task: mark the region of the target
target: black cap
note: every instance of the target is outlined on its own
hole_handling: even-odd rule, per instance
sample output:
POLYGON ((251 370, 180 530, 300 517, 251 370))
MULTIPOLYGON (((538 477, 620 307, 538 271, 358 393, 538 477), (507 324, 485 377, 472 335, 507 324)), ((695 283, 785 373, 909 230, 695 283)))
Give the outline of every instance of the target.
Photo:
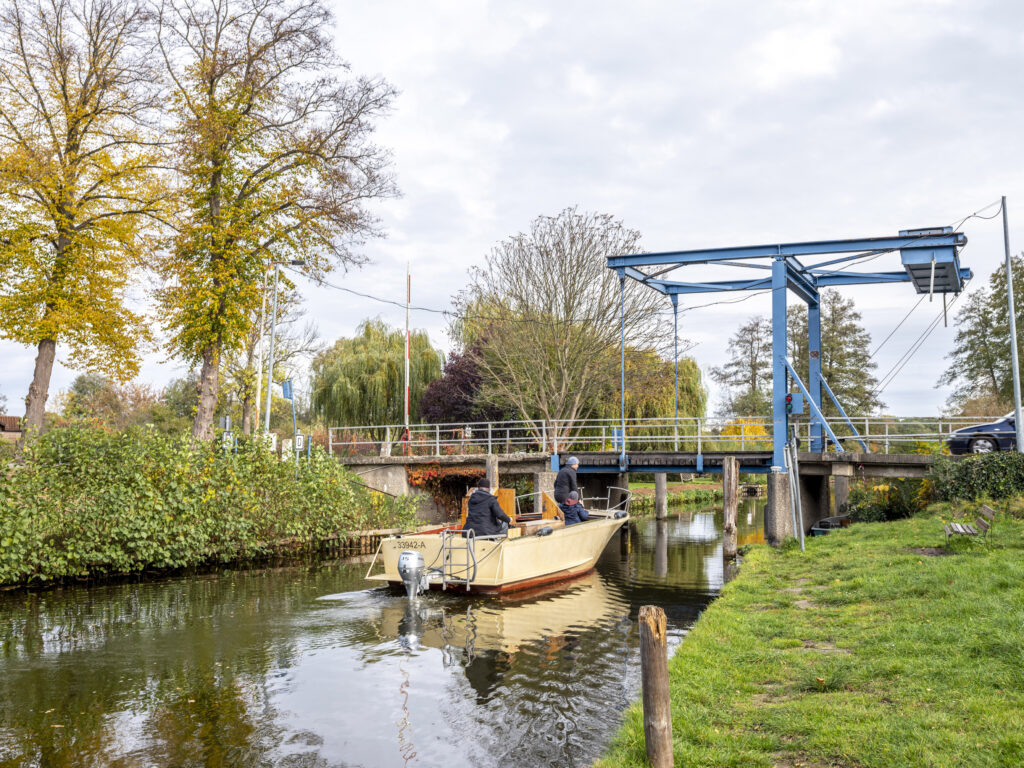
POLYGON ((477 486, 478 488, 489 489, 490 487, 490 483, 487 477, 483 477, 478 481, 477 486))

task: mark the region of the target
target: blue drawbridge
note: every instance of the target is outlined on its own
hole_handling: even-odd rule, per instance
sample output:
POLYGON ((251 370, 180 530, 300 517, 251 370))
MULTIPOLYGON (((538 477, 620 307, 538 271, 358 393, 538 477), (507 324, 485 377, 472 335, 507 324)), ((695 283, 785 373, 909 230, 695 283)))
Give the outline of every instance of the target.
MULTIPOLYGON (((785 464, 785 448, 789 433, 789 411, 801 394, 811 414, 811 451, 824 452, 826 436, 839 451, 842 445, 822 414, 822 395, 829 397, 845 419, 845 412, 821 374, 821 327, 819 289, 863 284, 912 283, 918 294, 958 294, 972 275, 970 270, 960 266, 959 252, 967 243, 965 235, 949 227, 902 230, 897 236, 623 255, 607 258, 607 266, 618 274, 624 305, 625 282, 629 278, 669 296, 677 317, 679 295, 741 291, 772 291, 773 367, 772 406, 773 424, 772 472, 782 472, 785 464), (803 382, 787 358, 787 291, 792 291, 808 305, 809 381, 803 382), (706 281, 695 275, 689 282, 666 278, 669 273, 686 268, 685 278, 702 265, 735 267, 748 270, 741 279, 706 281), (901 269, 890 271, 854 271, 856 266, 870 264, 875 268, 895 258, 899 254, 901 269), (788 392, 787 373, 797 385, 799 392, 788 392), (750 274, 749 270, 761 270, 761 274, 750 274)), ((624 447, 619 462, 624 470, 627 460, 624 447)), ((624 398, 621 417, 625 427, 624 398)), ((624 363, 622 387, 624 394, 624 363)))

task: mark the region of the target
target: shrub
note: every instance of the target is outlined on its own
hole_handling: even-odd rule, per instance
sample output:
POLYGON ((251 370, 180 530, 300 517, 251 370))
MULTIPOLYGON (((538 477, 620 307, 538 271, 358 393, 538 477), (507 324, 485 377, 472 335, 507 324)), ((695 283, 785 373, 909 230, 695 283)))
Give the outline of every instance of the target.
POLYGON ((871 486, 852 487, 847 502, 840 511, 858 522, 876 522, 893 520, 910 517, 925 507, 928 501, 928 487, 924 481, 918 480, 899 479, 871 486))
POLYGON ((1024 455, 1017 452, 996 452, 972 456, 956 461, 948 459, 937 459, 929 476, 936 499, 944 501, 959 499, 976 499, 982 497, 998 499, 1024 494, 1024 455))
POLYGON ((47 431, 26 450, 24 466, 12 467, 0 481, 0 584, 131 573, 149 569, 171 569, 260 556, 285 546, 312 545, 330 536, 364 528, 408 524, 414 515, 411 502, 394 500, 365 488, 333 459, 317 448, 297 468, 252 442, 240 443, 236 454, 210 444, 191 449, 187 439, 170 437, 144 427, 117 432, 80 423, 47 431))

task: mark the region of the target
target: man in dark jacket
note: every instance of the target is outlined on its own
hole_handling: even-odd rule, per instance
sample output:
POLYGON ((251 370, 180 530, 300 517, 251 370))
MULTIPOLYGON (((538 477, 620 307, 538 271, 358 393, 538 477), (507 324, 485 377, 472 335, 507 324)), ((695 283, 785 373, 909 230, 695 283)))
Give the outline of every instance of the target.
POLYGON ((579 493, 573 490, 568 496, 564 503, 559 505, 566 526, 571 525, 585 521, 589 519, 589 515, 582 505, 579 500, 579 493))
POLYGON ((507 532, 511 520, 501 508, 496 497, 490 493, 489 482, 486 477, 479 481, 476 489, 468 500, 466 521, 463 530, 474 530, 476 536, 490 536, 507 532))
POLYGON ((560 469, 555 479, 553 493, 555 501, 560 505, 564 504, 570 493, 578 490, 576 471, 580 463, 577 457, 573 456, 568 459, 566 466, 560 469))

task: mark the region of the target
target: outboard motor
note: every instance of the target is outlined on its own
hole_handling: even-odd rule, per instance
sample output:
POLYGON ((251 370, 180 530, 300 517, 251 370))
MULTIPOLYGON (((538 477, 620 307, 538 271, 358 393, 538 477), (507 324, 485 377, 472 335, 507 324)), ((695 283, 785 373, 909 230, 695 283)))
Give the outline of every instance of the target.
POLYGON ((400 553, 397 566, 398 572, 405 586, 408 598, 413 599, 420 593, 426 590, 428 585, 424 559, 422 554, 416 550, 405 550, 400 553))

